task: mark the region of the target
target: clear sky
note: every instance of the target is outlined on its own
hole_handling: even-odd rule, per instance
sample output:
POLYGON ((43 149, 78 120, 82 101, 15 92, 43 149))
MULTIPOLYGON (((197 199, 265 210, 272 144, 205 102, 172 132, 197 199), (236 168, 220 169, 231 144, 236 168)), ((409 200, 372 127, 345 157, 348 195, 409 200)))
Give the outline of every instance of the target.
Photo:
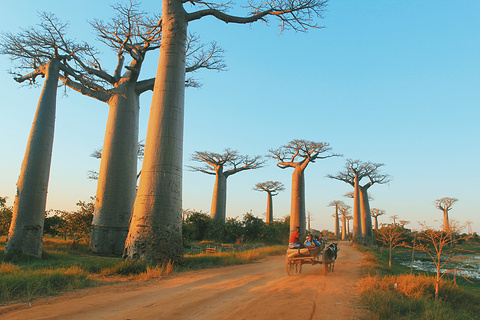
MULTIPOLYGON (((317 161, 306 169, 306 206, 312 217, 312 228, 333 230, 333 208, 327 205, 333 200, 342 200, 351 206, 353 202, 342 195, 353 190, 348 184, 325 177, 341 170, 347 158, 384 163, 383 171, 394 178, 389 184, 370 187, 371 207, 387 210, 378 222, 390 222, 393 215, 411 222, 407 227, 416 228, 419 220, 438 228, 443 214, 433 206, 433 200, 445 197, 455 197, 459 199, 450 212, 450 218, 460 222, 473 221, 472 230, 480 232, 479 186, 480 130, 480 0, 451 1, 439 0, 372 1, 331 0, 320 24, 326 27, 305 34, 288 31, 281 34, 274 19, 269 24, 229 25, 210 18, 192 22, 188 30, 198 33, 204 42, 215 41, 226 50, 225 59, 229 70, 225 72, 200 72, 197 76, 203 84, 202 89, 187 89, 185 106, 184 165, 193 165, 189 156, 195 151, 222 151, 226 146, 248 155, 264 154, 294 139, 328 142, 336 153, 342 153, 344 157, 317 161)), ((59 88, 55 137, 47 205, 47 209, 74 210, 76 202, 95 195, 96 183, 87 179, 87 170, 98 170, 100 162, 89 156, 93 150, 102 146, 108 109, 106 104, 67 90, 59 88)), ((2 154, 0 158, 0 195, 9 197, 8 205, 12 205, 27 140, 41 88, 26 88, 16 83, 8 73, 11 63, 7 56, 0 56, 0 91, 3 97, 0 107, 2 154)), ((71 24, 69 37, 94 43, 96 38, 86 20, 95 18, 108 19, 113 13, 107 1, 16 0, 3 3, 0 13, 0 30, 14 32, 38 22, 36 11, 49 11, 71 24)), ((247 211, 264 218, 267 194, 251 190, 258 181, 277 180, 285 184, 286 190, 274 198, 274 216, 279 219, 289 215, 292 169, 279 170, 271 159, 265 168, 239 173, 228 178, 227 217, 242 217, 247 211)), ((215 177, 185 169, 183 184, 183 208, 209 212, 215 177)), ((145 138, 151 93, 141 96, 140 140, 145 138)), ((148 57, 140 78, 153 78, 159 53, 154 51, 148 57)), ((159 1, 145 0, 141 3, 144 11, 157 12, 161 10, 159 1)), ((105 53, 103 61, 113 66, 116 56, 98 44, 105 53)))

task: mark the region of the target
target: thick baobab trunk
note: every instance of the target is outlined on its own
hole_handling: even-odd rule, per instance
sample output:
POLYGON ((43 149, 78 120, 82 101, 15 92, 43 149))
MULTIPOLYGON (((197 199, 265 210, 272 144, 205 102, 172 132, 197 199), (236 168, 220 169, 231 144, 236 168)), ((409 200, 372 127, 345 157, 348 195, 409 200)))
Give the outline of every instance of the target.
POLYGON ((375 230, 378 230, 378 218, 376 215, 374 218, 375 228, 375 230))
POLYGON ((267 195, 267 200, 266 219, 266 223, 268 224, 272 222, 273 222, 273 196, 271 192, 267 192, 268 196, 267 195))
POLYGON ((347 220, 344 215, 342 218, 342 240, 346 240, 347 238, 347 220))
POLYGON ((226 200, 227 192, 226 194, 227 186, 227 176, 221 171, 216 172, 216 178, 213 192, 211 210, 211 215, 212 219, 220 221, 225 222, 226 216, 226 200))
POLYGON ((187 31, 187 23, 182 1, 163 0, 162 13, 162 35, 159 61, 152 100, 147 133, 142 173, 134 206, 128 235, 125 243, 124 258, 137 260, 181 262, 183 258, 182 237, 182 164, 183 142, 184 104, 185 74, 185 55, 187 31))
POLYGON ((137 170, 138 135, 139 101, 139 97, 135 92, 135 86, 127 83, 119 86, 116 90, 121 90, 123 94, 116 94, 108 101, 109 111, 103 147, 96 194, 95 207, 92 224, 92 231, 90 248, 95 253, 101 253, 121 255, 123 252, 128 231, 131 214, 136 192, 137 170))
POLYGON ((300 235, 301 239, 305 238, 306 234, 306 225, 305 202, 304 179, 304 171, 298 165, 294 170, 292 177, 291 209, 290 224, 290 233, 292 233, 298 225, 300 228, 300 235))
POLYGON ((354 187, 354 195, 353 218, 353 242, 361 244, 363 241, 361 222, 360 203, 360 196, 359 185, 358 176, 359 175, 355 174, 354 187))
POLYGON ((443 231, 445 232, 449 232, 450 228, 449 226, 448 211, 449 210, 445 209, 443 211, 443 231))
POLYGON ((373 233, 372 228, 371 213, 369 203, 367 187, 359 187, 360 195, 361 219, 362 232, 364 243, 364 245, 369 246, 373 245, 373 233))
POLYGON ((338 240, 340 234, 339 223, 338 206, 337 204, 335 207, 335 236, 338 240))
POLYGON ((43 243, 43 232, 46 202, 54 136, 57 87, 58 83, 60 62, 56 59, 52 59, 46 66, 45 81, 35 115, 25 153, 17 186, 13 214, 5 250, 6 253, 18 253, 41 258, 43 243))

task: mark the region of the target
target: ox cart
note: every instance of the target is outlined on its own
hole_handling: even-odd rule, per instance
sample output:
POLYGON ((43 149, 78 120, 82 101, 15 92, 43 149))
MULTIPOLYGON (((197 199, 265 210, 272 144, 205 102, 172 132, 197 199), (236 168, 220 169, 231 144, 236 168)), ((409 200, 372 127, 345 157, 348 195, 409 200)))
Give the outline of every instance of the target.
POLYGON ((337 243, 332 243, 327 246, 324 242, 320 247, 308 248, 303 248, 287 249, 286 260, 286 269, 289 276, 293 275, 296 273, 302 273, 302 264, 309 264, 314 265, 319 264, 323 264, 323 272, 325 276, 329 272, 333 272, 338 250, 337 243))

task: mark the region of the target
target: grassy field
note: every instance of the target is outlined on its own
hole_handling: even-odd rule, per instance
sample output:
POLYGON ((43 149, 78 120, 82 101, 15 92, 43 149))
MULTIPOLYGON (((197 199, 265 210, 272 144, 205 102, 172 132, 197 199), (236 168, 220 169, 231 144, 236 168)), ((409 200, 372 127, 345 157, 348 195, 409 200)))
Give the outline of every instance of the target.
POLYGON ((144 262, 123 261, 121 258, 96 256, 91 254, 86 243, 77 243, 72 247, 72 241, 66 241, 59 239, 44 239, 44 253, 42 259, 12 258, 4 255, 5 237, 0 239, 0 305, 4 305, 19 302, 27 302, 47 296, 60 294, 66 291, 124 281, 135 281, 160 278, 173 272, 180 272, 199 269, 249 263, 270 255, 285 254, 285 245, 265 247, 239 252, 222 252, 210 254, 185 255, 185 265, 176 268, 169 264, 157 265, 149 265, 144 262))
MULTIPOLYGON (((362 301, 368 313, 367 320, 377 319, 421 319, 476 320, 480 319, 480 281, 474 279, 452 278, 444 277, 442 280, 438 299, 434 299, 434 278, 432 273, 415 271, 410 275, 410 269, 399 264, 394 261, 391 270, 388 266, 388 252, 384 251, 382 254, 369 248, 359 246, 358 248, 365 253, 366 257, 362 263, 364 276, 360 281, 358 285, 362 301)), ((396 250, 394 257, 411 254, 406 248, 396 250)), ((478 252, 478 248, 474 249, 478 252)))

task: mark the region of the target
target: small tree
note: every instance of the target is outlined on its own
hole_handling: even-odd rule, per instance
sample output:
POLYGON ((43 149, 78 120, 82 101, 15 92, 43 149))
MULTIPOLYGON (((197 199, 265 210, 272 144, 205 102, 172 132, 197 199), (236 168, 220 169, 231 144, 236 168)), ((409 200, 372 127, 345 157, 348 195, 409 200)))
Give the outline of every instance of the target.
POLYGON ((244 236, 246 241, 258 241, 263 233, 265 225, 265 224, 262 219, 259 218, 254 216, 251 212, 245 214, 243 219, 244 231, 244 236))
POLYGON ((13 210, 13 207, 8 207, 4 204, 6 204, 7 197, 1 197, 0 195, 0 236, 6 235, 8 232, 9 227, 11 222, 13 210))
POLYGON ((435 285, 435 299, 438 299, 441 278, 446 274, 451 272, 454 270, 448 270, 442 273, 442 269, 455 257, 455 253, 449 252, 446 251, 447 247, 457 241, 465 240, 468 236, 467 235, 461 236, 455 239, 453 235, 456 231, 461 229, 460 227, 450 228, 446 231, 440 231, 428 226, 424 222, 419 224, 424 228, 417 237, 417 248, 422 251, 428 254, 434 263, 436 268, 435 285))
POLYGON ((247 155, 240 155, 237 151, 226 148, 223 153, 206 152, 201 152, 197 151, 192 155, 191 160, 204 163, 204 166, 189 166, 190 170, 201 172, 212 175, 215 175, 216 177, 212 199, 212 204, 210 213, 212 218, 213 219, 225 222, 226 214, 227 178, 236 173, 247 170, 257 169, 262 167, 265 161, 259 156, 251 157, 247 155))
POLYGON ((452 205, 459 200, 455 198, 445 197, 444 198, 438 199, 434 201, 434 203, 435 207, 443 212, 443 230, 444 232, 448 232, 449 228, 449 223, 448 212, 452 209, 452 205))
POLYGON ((257 183, 253 189, 254 190, 267 192, 268 196, 267 199, 266 222, 267 224, 273 221, 273 196, 277 196, 279 192, 284 190, 285 189, 283 183, 282 183, 278 181, 267 181, 265 182, 257 183))
POLYGON ((404 235, 405 231, 403 228, 394 224, 390 224, 377 230, 378 234, 377 240, 389 247, 389 266, 391 269, 392 261, 392 250, 399 246, 403 245, 403 242, 405 239, 404 235))

